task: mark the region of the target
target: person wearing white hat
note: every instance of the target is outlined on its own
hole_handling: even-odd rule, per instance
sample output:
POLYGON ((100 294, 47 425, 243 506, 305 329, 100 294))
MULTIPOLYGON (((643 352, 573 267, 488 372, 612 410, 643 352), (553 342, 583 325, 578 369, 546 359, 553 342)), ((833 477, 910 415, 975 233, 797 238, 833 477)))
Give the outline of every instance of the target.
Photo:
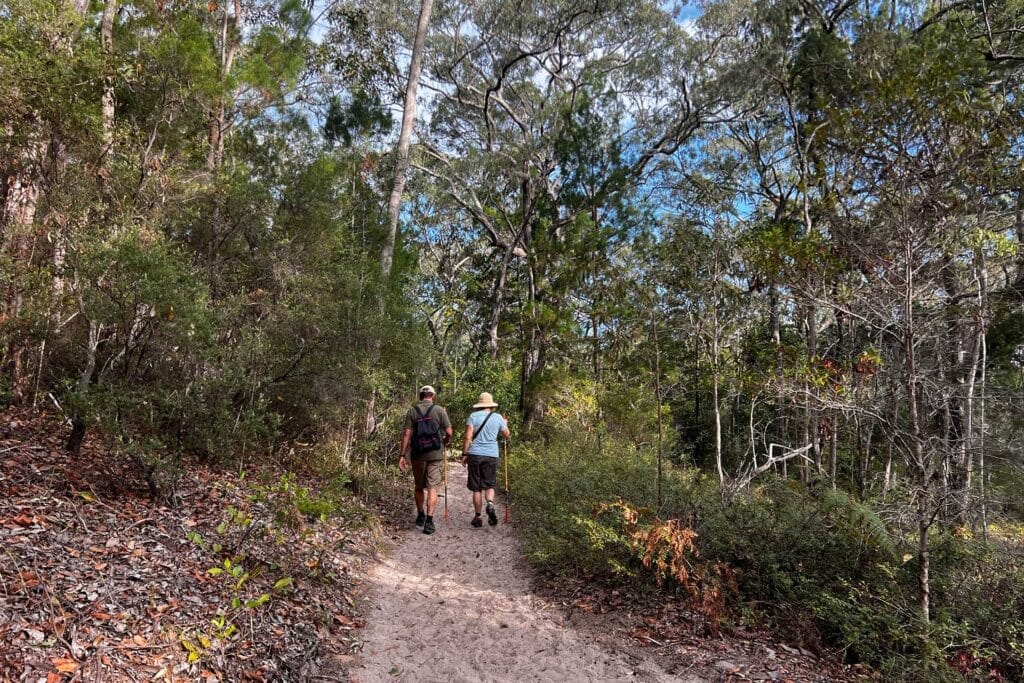
POLYGON ((497 526, 497 517, 494 505, 495 489, 500 452, 498 444, 499 435, 507 439, 511 436, 506 420, 502 415, 494 411, 498 406, 489 392, 482 392, 476 404, 472 406, 474 410, 467 419, 467 425, 464 439, 462 465, 468 467, 468 488, 472 491, 475 516, 470 525, 477 528, 482 526, 481 512, 485 508, 490 526, 497 526))
POLYGON ((405 416, 400 447, 399 467, 403 472, 410 468, 410 459, 406 456, 411 454, 411 466, 414 475, 415 501, 417 509, 416 526, 422 526, 424 534, 433 534, 436 529, 433 519, 433 514, 437 503, 438 491, 442 484, 443 470, 444 446, 450 442, 453 432, 449 417, 443 407, 433 404, 436 393, 432 386, 426 385, 419 390, 419 403, 410 407, 405 416))

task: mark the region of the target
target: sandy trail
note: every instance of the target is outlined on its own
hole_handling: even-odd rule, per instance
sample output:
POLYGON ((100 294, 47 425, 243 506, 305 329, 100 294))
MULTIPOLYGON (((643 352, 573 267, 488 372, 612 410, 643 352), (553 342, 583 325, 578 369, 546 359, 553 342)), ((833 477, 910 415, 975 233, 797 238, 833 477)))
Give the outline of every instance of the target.
POLYGON ((511 525, 504 524, 504 504, 498 495, 498 526, 477 528, 470 527, 473 511, 464 468, 455 463, 449 466, 449 523, 443 522, 443 497, 435 515, 438 531, 429 537, 412 525, 413 509, 409 516, 409 530, 392 556, 379 564, 370 575, 373 605, 366 615, 362 653, 352 673, 353 682, 392 681, 681 681, 649 662, 631 663, 621 654, 607 652, 567 624, 561 612, 530 592, 528 572, 511 525))

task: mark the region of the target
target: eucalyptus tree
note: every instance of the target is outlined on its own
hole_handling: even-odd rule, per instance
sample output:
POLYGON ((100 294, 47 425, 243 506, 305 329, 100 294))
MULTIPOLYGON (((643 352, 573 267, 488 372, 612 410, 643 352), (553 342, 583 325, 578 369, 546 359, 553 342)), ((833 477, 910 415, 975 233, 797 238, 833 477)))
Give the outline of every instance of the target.
POLYGON ((481 264, 491 285, 482 320, 488 353, 511 352, 500 336, 503 321, 511 316, 517 328, 516 350, 520 367, 521 410, 528 426, 544 414, 541 392, 545 371, 558 360, 563 329, 571 327, 569 297, 588 272, 590 260, 629 235, 629 207, 635 192, 658 162, 676 153, 702 125, 723 113, 719 99, 696 89, 707 56, 692 46, 683 28, 657 4, 598 1, 586 3, 455 3, 438 11, 436 31, 429 44, 425 85, 434 95, 429 139, 424 140, 416 166, 444 191, 457 210, 458 220, 479 234, 475 246, 488 254, 481 264))

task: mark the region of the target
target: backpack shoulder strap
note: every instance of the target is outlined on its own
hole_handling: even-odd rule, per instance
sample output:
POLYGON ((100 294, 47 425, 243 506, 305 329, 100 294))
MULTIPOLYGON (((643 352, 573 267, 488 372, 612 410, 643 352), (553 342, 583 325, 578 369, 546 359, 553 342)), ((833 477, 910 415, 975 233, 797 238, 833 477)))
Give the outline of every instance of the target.
MULTIPOLYGON (((418 419, 421 418, 425 416, 423 412, 420 409, 419 405, 413 405, 412 407, 416 414, 418 419)), ((428 412, 429 414, 429 409, 428 412)))
POLYGON ((490 412, 478 428, 474 429, 474 433, 471 442, 474 442, 479 435, 482 432, 483 428, 494 414, 493 412, 490 412))

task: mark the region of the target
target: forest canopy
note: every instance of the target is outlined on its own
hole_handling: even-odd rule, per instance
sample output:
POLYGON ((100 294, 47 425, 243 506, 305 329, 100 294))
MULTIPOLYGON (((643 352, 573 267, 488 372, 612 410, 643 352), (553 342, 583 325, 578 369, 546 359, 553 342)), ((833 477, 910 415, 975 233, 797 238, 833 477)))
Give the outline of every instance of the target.
POLYGON ((885 672, 1024 674, 1024 521, 1021 404, 1024 388, 1024 1, 709 0, 676 6, 647 0, 489 0, 424 3, 275 0, 0 0, 0 404, 55 410, 65 421, 70 452, 99 428, 136 456, 156 497, 173 488, 174 473, 193 457, 216 464, 319 447, 337 467, 394 463, 397 425, 419 385, 431 382, 459 420, 480 391, 493 391, 522 442, 524 532, 535 561, 563 567, 584 556, 593 574, 642 575, 653 551, 633 544, 639 525, 676 521, 694 530, 702 570, 658 576, 660 582, 719 586, 725 602, 787 606, 763 616, 785 628, 796 609, 821 640, 885 672))

